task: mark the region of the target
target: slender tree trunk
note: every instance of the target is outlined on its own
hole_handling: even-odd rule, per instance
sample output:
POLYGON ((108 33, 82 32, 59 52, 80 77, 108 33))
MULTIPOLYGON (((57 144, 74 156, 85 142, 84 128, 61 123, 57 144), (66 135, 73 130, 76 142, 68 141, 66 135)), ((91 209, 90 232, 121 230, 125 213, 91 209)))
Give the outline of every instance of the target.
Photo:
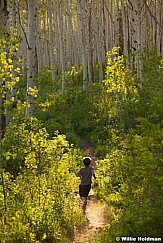
MULTIPOLYGON (((98 1, 96 8, 97 6, 96 15, 95 14, 94 19, 93 23, 94 21, 95 35, 96 49, 97 57, 97 61, 99 69, 99 83, 101 86, 103 78, 102 60, 101 45, 101 41, 102 41, 100 37, 100 14, 99 3, 98 1)), ((95 5, 94 7, 94 13, 95 11, 95 5)))
POLYGON ((58 12, 57 10, 58 13, 57 17, 58 29, 59 36, 60 52, 60 56, 62 71, 62 94, 66 93, 65 92, 65 69, 64 54, 64 45, 63 40, 62 25, 60 24, 63 24, 61 13, 61 8, 59 0, 57 0, 57 8, 58 12))
POLYGON ((139 53, 141 49, 141 30, 140 25, 141 27, 140 14, 141 8, 140 1, 138 0, 132 0, 132 8, 133 6, 132 15, 132 26, 133 30, 132 35, 132 43, 133 47, 135 58, 135 68, 138 76, 141 82, 140 83, 140 89, 142 89, 142 63, 140 57, 140 53, 139 53), (136 51, 136 53, 135 54, 134 52, 136 51))
POLYGON ((35 65, 34 61, 35 51, 35 16, 36 0, 28 0, 28 34, 27 59, 27 116, 32 117, 34 117, 34 98, 33 94, 34 88, 34 77, 35 65))
MULTIPOLYGON (((126 5, 124 5, 124 0, 121 0, 122 16, 123 36, 123 52, 124 56, 128 57, 128 45, 129 47, 128 38, 128 31, 127 18, 126 5)), ((127 67, 128 65, 127 61, 126 60, 127 67)), ((129 59, 125 59, 127 60, 129 59)))
POLYGON ((73 26, 72 22, 73 20, 72 12, 71 8, 72 2, 73 1, 65 0, 66 8, 66 19, 65 17, 67 23, 67 27, 65 33, 66 31, 66 42, 67 64, 67 68, 70 69, 76 62, 75 56, 78 56, 78 50, 76 50, 76 53, 74 52, 76 43, 76 41, 74 37, 73 26))
POLYGON ((158 51, 158 53, 162 53, 163 56, 163 45, 162 47, 163 41, 163 2, 161 0, 157 0, 156 16, 157 20, 156 33, 157 38, 156 39, 156 44, 158 51))
MULTIPOLYGON (((37 59, 37 63, 38 79, 40 84, 41 80, 41 73, 42 69, 43 57, 43 52, 42 47, 43 47, 41 32, 41 20, 39 15, 37 15, 36 18, 36 45, 37 59)), ((38 92, 39 90, 39 85, 38 87, 38 92)), ((39 4, 38 2, 37 4, 39 4)))
MULTIPOLYGON (((3 82, 4 81, 0 80, 0 144, 1 142, 1 141, 4 135, 6 126, 6 117, 4 113, 4 103, 5 101, 2 94, 2 88, 3 82)), ((1 0, 0 3, 0 27, 4 28, 3 29, 2 31, 5 36, 6 33, 6 28, 8 12, 7 9, 7 0, 1 0)), ((0 168, 2 168, 1 161, 0 163, 0 168)))
MULTIPOLYGON (((3 174, 2 163, 2 139, 4 135, 6 127, 5 121, 4 108, 4 98, 2 96, 2 80, 0 80, 0 172, 2 183, 3 194, 4 208, 5 213, 7 210, 7 200, 6 196, 5 183, 3 174)), ((8 12, 7 9, 7 1, 5 0, 0 0, 0 27, 5 28, 7 21, 8 12)))
POLYGON ((113 5, 114 9, 114 37, 115 35, 114 42, 114 46, 116 46, 120 47, 119 38, 120 35, 119 30, 119 0, 116 0, 116 2, 114 6, 113 5))
POLYGON ((91 2, 87 2, 87 15, 88 13, 87 18, 87 35, 86 33, 87 38, 87 42, 88 52, 87 50, 88 56, 88 77, 89 83, 92 83, 93 81, 93 60, 92 62, 93 54, 93 35, 92 31, 93 33, 92 26, 92 0, 91 2))
MULTIPOLYGON (((86 49, 86 45, 85 34, 86 36, 85 29, 83 15, 83 9, 82 9, 83 7, 81 1, 81 0, 78 1, 79 15, 79 22, 81 38, 82 46, 81 45, 82 51, 82 56, 83 72, 83 90, 86 90, 87 76, 88 78, 87 67, 87 62, 86 49)), ((85 4, 85 1, 84 2, 85 4)))
POLYGON ((52 16, 52 4, 51 0, 48 0, 48 9, 49 25, 49 37, 50 53, 50 59, 52 74, 52 81, 54 87, 54 85, 56 76, 55 73, 55 66, 53 50, 53 31, 52 16))
MULTIPOLYGON (((11 21, 12 25, 13 31, 14 32, 15 28, 16 30, 17 24, 17 19, 16 21, 17 17, 17 0, 12 0, 11 3, 11 8, 12 22, 11 21)), ((16 84, 13 88, 11 95, 13 97, 14 101, 14 103, 17 103, 17 93, 16 95, 17 91, 17 86, 16 84)), ((17 59, 17 53, 15 50, 14 54, 16 59, 17 59)), ((13 70, 13 77, 16 77, 16 74, 13 70)), ((13 32, 13 37, 14 39, 15 37, 13 32)))
MULTIPOLYGON (((14 107, 17 102, 17 94, 16 96, 17 89, 17 85, 15 85, 12 90, 13 91, 7 90, 6 93, 6 99, 7 103, 6 108, 6 127, 8 126, 10 118, 11 99, 12 96, 13 100, 14 107)), ((14 34, 16 27, 16 21, 17 9, 17 5, 16 0, 12 0, 11 3, 10 9, 11 11, 11 20, 12 34, 12 38, 14 39, 16 38, 15 36, 15 32, 14 34)), ((12 75, 14 79, 17 75, 15 71, 12 71, 12 75)), ((16 61, 17 58, 17 52, 15 51, 14 50, 13 54, 15 58, 16 61)))

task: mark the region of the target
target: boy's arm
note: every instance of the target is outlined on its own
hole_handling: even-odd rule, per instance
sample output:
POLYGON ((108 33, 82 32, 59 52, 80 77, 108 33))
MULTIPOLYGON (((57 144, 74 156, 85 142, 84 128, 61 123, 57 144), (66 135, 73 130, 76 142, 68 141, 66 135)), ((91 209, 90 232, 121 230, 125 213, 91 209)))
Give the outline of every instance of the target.
POLYGON ((80 170, 76 172, 76 176, 80 176, 81 174, 81 168, 80 170))
POLYGON ((93 166, 92 169, 92 174, 94 178, 95 179, 96 179, 95 170, 93 166))

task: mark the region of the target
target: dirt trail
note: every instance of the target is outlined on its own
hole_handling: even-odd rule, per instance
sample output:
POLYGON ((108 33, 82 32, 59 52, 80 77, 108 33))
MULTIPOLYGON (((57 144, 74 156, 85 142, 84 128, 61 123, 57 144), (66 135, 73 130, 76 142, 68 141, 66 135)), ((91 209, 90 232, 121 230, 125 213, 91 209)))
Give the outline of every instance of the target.
MULTIPOLYGON (((95 191, 91 190, 88 199, 88 201, 86 210, 85 215, 87 222, 86 226, 79 232, 77 234, 72 242, 73 243, 89 243, 91 239, 93 239, 97 230, 107 225, 107 222, 108 208, 94 197, 94 192, 95 191)), ((85 150, 85 156, 89 156, 92 158, 92 162, 93 166, 95 166, 95 162, 98 158, 94 155, 94 152, 92 147, 85 139, 81 138, 79 138, 80 145, 83 150, 84 152, 85 150)))
POLYGON ((90 143, 88 143, 86 139, 79 137, 78 138, 80 145, 81 149, 85 152, 85 156, 88 156, 92 158, 92 165, 95 166, 95 161, 96 161, 98 160, 97 155, 96 157, 92 146, 90 143))

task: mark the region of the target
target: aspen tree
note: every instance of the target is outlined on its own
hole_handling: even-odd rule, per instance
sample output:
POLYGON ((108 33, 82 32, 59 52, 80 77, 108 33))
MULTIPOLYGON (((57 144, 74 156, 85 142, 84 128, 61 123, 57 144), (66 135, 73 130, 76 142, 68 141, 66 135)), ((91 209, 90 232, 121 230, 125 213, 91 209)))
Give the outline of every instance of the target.
POLYGON ((41 38, 41 61, 42 65, 40 66, 45 67, 51 66, 50 57, 49 39, 49 32, 47 31, 49 24, 49 19, 48 15, 47 8, 46 9, 44 5, 42 7, 43 11, 41 12, 43 12, 40 16, 40 22, 41 38))
POLYGON ((19 3, 18 5, 17 3, 17 18, 18 16, 17 22, 18 34, 21 36, 22 40, 20 43, 19 48, 17 55, 21 60, 22 64, 23 67, 21 71, 22 75, 22 78, 25 79, 26 77, 26 71, 25 73, 26 67, 27 49, 26 44, 27 46, 27 36, 26 32, 27 26, 26 20, 27 20, 27 7, 24 3, 24 2, 19 3), (21 10, 24 9, 24 11, 21 10))
MULTIPOLYGON (((77 19, 77 25, 75 29, 76 29, 76 48, 78 52, 77 51, 78 57, 79 69, 80 71, 80 65, 82 64, 83 69, 84 69, 83 62, 83 52, 84 54, 83 46, 82 31, 81 16, 81 10, 79 8, 79 2, 78 4, 77 8, 78 6, 77 19)), ((83 76, 82 80, 84 80, 84 70, 83 71, 83 76)), ((84 90, 84 86, 83 84, 83 88, 84 90)))
POLYGON ((140 53, 139 53, 142 47, 141 46, 141 30, 140 25, 141 27, 140 14, 141 8, 140 1, 138 0, 134 0, 133 3, 134 19, 134 24, 135 28, 134 29, 135 33, 134 37, 135 35, 134 41, 135 45, 135 49, 137 52, 135 55, 136 65, 137 75, 139 78, 141 82, 140 83, 140 89, 142 89, 142 63, 140 57, 140 53))
POLYGON ((34 63, 35 47, 35 37, 35 16, 36 0, 28 0, 28 29, 27 38, 28 41, 27 46, 27 108, 26 112, 27 116, 32 117, 34 116, 34 75, 35 67, 34 63))
POLYGON ((46 1, 48 2, 48 10, 49 26, 49 43, 50 49, 49 47, 50 51, 50 59, 52 74, 52 82, 54 86, 55 80, 55 69, 54 65, 55 65, 54 59, 53 46, 53 31, 52 16, 52 9, 53 9, 51 0, 46 1))
POLYGON ((108 28, 107 26, 108 30, 106 32, 106 47, 107 51, 112 49, 114 45, 113 44, 113 28, 114 22, 113 18, 112 5, 112 1, 106 1, 105 4, 105 16, 106 16, 105 18, 107 22, 108 28))
MULTIPOLYGON (((128 57, 126 56, 128 56, 128 45, 129 47, 128 38, 128 32, 127 17, 126 2, 127 1, 121 0, 121 6, 122 16, 122 20, 123 36, 123 52, 124 56, 128 57)), ((126 64, 128 65, 127 62, 126 64)), ((128 60, 127 58, 126 60, 128 60)))
MULTIPOLYGON (((13 88, 11 91, 9 90, 6 91, 6 102, 7 100, 6 109, 6 126, 8 126, 10 118, 10 107, 11 97, 12 97, 14 101, 14 106, 17 101, 17 94, 16 96, 17 87, 15 84, 13 88)), ((17 6, 17 4, 16 0, 12 0, 11 3, 10 9, 11 11, 11 24, 10 24, 12 28, 11 31, 12 29, 12 38, 15 39, 15 31, 17 26, 16 25, 17 6)), ((16 72, 14 71, 12 71, 12 77, 15 78, 16 76, 16 72)), ((16 51, 17 53, 16 49, 14 53, 13 51, 13 55, 15 56, 15 60, 17 59, 17 55, 16 51)))
MULTIPOLYGON (((36 44, 37 60, 37 64, 38 78, 40 82, 41 80, 41 75, 40 75, 41 73, 43 60, 42 49, 43 45, 42 43, 41 28, 41 16, 38 14, 37 13, 36 20, 36 44)), ((36 8, 39 8, 38 2, 37 1, 36 8)))
POLYGON ((84 22, 85 16, 83 16, 85 13, 83 9, 85 6, 85 0, 80 0, 78 1, 79 15, 79 25, 81 40, 82 56, 83 72, 83 90, 86 90, 86 84, 88 75, 87 70, 88 70, 87 65, 86 47, 86 43, 85 36, 86 35, 85 31, 85 27, 84 22), (84 3, 82 6, 82 2, 84 3))
POLYGON ((147 33, 147 21, 146 12, 146 8, 145 4, 142 5, 141 18, 141 43, 142 47, 146 47, 147 33))
MULTIPOLYGON (((37 46, 36 44, 38 72, 39 74, 44 66, 50 66, 52 70, 53 82, 55 79, 55 70, 62 73, 62 91, 64 94, 65 84, 65 70, 70 69, 72 65, 76 66, 79 72, 81 63, 83 67, 83 89, 86 89, 88 79, 91 83, 93 79, 93 65, 98 63, 99 71, 99 82, 103 81, 103 64, 106 64, 106 52, 116 46, 120 46, 120 52, 126 56, 130 56, 130 60, 127 64, 131 63, 132 68, 136 68, 136 71, 139 78, 142 79, 141 71, 142 65, 140 58, 137 53, 144 48, 150 48, 156 45, 159 53, 163 51, 163 29, 162 25, 163 19, 163 4, 161 0, 150 1, 144 0, 110 0, 62 0, 46 0, 41 1, 36 0, 39 14, 36 21, 36 36, 37 46)), ((17 25, 20 34, 23 40, 20 45, 19 56, 24 59, 24 66, 26 66, 26 61, 27 55, 25 45, 28 39, 26 35, 27 29, 27 17, 26 2, 30 3, 30 1, 20 1, 17 7, 17 14, 19 21, 17 25)), ((13 4, 18 0, 14 0, 10 2, 13 4)), ((15 11, 13 6, 13 13, 15 11)))
POLYGON ((87 49, 88 63, 88 77, 89 83, 91 83, 93 79, 93 65, 92 58, 93 52, 92 54, 93 50, 93 41, 92 20, 92 0, 87 2, 87 8, 84 10, 87 12, 86 21, 86 27, 87 25, 86 32, 87 49))
POLYGON ((17 25, 17 6, 18 8, 17 4, 17 0, 11 0, 11 25, 13 29, 16 29, 17 25))
MULTIPOLYGON (((48 43, 48 39, 46 35, 44 34, 46 33, 44 33, 43 40, 42 52, 43 60, 43 66, 48 66, 48 61, 49 63, 48 59, 49 60, 48 56, 47 47, 48 43)), ((46 31, 47 25, 47 20, 46 22, 47 18, 47 13, 45 13, 44 18, 42 20, 42 25, 43 33, 44 31, 45 29, 46 31)))
MULTIPOLYGON (((42 68, 49 65, 50 64, 51 66, 51 63, 49 59, 49 54, 47 53, 50 52, 49 37, 49 36, 46 30, 47 30, 49 25, 48 6, 45 7, 45 5, 44 1, 42 1, 36 0, 36 7, 38 14, 37 12, 36 19, 36 43, 37 61, 37 66, 38 74, 40 74, 42 70, 42 68), (48 50, 49 48, 49 51, 48 50)), ((41 75, 39 75, 38 78, 41 79, 41 75)), ((52 40, 53 42, 53 37, 52 40)))
POLYGON ((82 53, 81 52, 81 46, 80 44, 81 42, 79 34, 80 31, 79 26, 79 21, 78 4, 77 6, 76 1, 71 0, 69 6, 70 15, 71 23, 70 23, 72 34, 71 44, 72 58, 72 66, 73 64, 76 68, 78 72, 79 72, 81 60, 82 53), (70 8, 71 5, 71 10, 70 8))
POLYGON ((102 43, 101 43, 102 41, 100 37, 100 14, 99 1, 96 6, 94 5, 94 12, 96 11, 95 17, 94 15, 94 19, 93 23, 94 21, 95 35, 96 48, 97 56, 97 61, 99 68, 99 84, 102 84, 103 77, 102 60, 102 55, 101 51, 102 47, 102 43), (95 7, 96 7, 98 9, 96 10, 95 7))
MULTIPOLYGON (((70 52, 70 56, 69 61, 71 62, 71 66, 76 66, 76 67, 79 72, 79 60, 81 55, 80 54, 80 49, 77 32, 78 26, 77 19, 77 15, 78 15, 76 2, 75 2, 72 0, 68 1, 66 1, 67 5, 67 15, 69 26, 70 41, 69 45, 67 42, 68 52, 69 54, 70 52)), ((68 30, 67 33, 68 35, 68 30)), ((67 41, 68 43, 68 40, 67 41)))
POLYGON ((114 26, 113 24, 114 30, 114 41, 113 46, 118 46, 118 47, 120 46, 119 39, 119 1, 117 0, 113 3, 112 7, 113 5, 114 21, 114 26))
MULTIPOLYGON (((3 82, 4 81, 0 80, 0 143, 2 139, 5 131, 6 123, 6 118, 4 114, 4 99, 2 89, 3 82)), ((5 0, 1 0, 0 3, 0 27, 4 33, 5 35, 5 31, 7 22, 8 11, 7 10, 7 1, 5 0)))
POLYGON ((106 35, 105 30, 105 18, 104 11, 105 13, 104 8, 105 10, 104 0, 101 0, 100 13, 101 18, 100 31, 101 46, 101 50, 102 62, 105 63, 106 52, 106 48, 105 35, 106 35))
POLYGON ((156 45, 159 53, 161 53, 161 38, 163 34, 163 24, 162 20, 163 20, 161 17, 163 9, 163 3, 161 3, 161 0, 157 0, 156 13, 156 37, 157 35, 156 41, 156 45))
MULTIPOLYGON (((55 58, 56 72, 57 74, 61 72, 62 68, 61 66, 60 55, 60 51, 59 53, 60 49, 59 35, 58 30, 58 16, 57 18, 58 10, 56 6, 54 9, 53 21, 54 25, 54 29, 55 33, 53 37, 53 41, 55 42, 55 58)), ((57 4, 56 1, 55 3, 57 4)))
POLYGON ((114 20, 115 22, 114 15, 114 5, 113 1, 110 1, 110 6, 109 7, 112 18, 112 22, 110 24, 110 48, 112 49, 114 46, 115 41, 114 30, 114 20))
POLYGON ((66 0, 65 3, 66 9, 65 16, 66 14, 65 19, 65 38, 66 44, 65 42, 66 48, 65 48, 67 64, 66 68, 70 69, 70 68, 73 64, 74 63, 73 60, 73 47, 72 43, 73 35, 72 22, 72 18, 70 10, 70 5, 69 0, 66 0))
MULTIPOLYGON (((4 210, 6 213, 7 209, 7 197, 5 188, 5 184, 2 167, 2 139, 4 135, 6 126, 5 121, 5 115, 3 114, 4 110, 4 101, 2 87, 3 82, 4 81, 0 80, 0 172, 2 183, 3 192, 4 210)), ((6 28, 8 12, 7 9, 7 1, 5 0, 0 0, 0 28, 6 28)))
POLYGON ((66 3, 68 3, 67 0, 65 0, 64 2, 63 0, 63 5, 61 13, 62 13, 62 35, 63 45, 64 61, 65 71, 68 68, 70 68, 70 63, 71 54, 69 53, 70 55, 68 55, 68 47, 70 43, 70 33, 68 32, 69 30, 69 25, 67 15, 67 7, 66 3))
POLYGON ((129 2, 127 2, 127 12, 128 28, 128 44, 129 42, 128 48, 128 52, 130 56, 130 67, 134 69, 134 55, 133 55, 136 50, 135 44, 136 46, 136 44, 134 40, 135 40, 135 31, 134 20, 133 5, 132 1, 135 1, 133 0, 129 2))
POLYGON ((57 18, 58 28, 59 40, 60 54, 60 58, 62 70, 62 94, 66 93, 65 92, 65 69, 64 54, 64 49, 63 36, 62 27, 63 23, 61 13, 61 2, 58 0, 57 1, 57 14, 58 12, 57 18))
POLYGON ((105 1, 107 2, 104 2, 105 7, 104 9, 105 23, 105 39, 106 51, 110 50, 109 40, 110 38, 109 39, 110 32, 110 28, 109 23, 111 20, 110 21, 109 6, 109 1, 105 1))

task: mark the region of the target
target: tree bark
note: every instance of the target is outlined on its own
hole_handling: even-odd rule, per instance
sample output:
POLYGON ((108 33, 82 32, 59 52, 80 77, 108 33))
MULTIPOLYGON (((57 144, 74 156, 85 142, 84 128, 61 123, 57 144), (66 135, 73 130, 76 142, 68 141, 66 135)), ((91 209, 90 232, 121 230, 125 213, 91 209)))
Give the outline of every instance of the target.
POLYGON ((35 51, 35 16, 36 0, 28 0, 28 36, 27 41, 28 39, 27 48, 27 106, 26 115, 29 117, 34 117, 34 97, 33 93, 34 89, 34 77, 35 65, 34 61, 35 51))
POLYGON ((54 59, 53 46, 53 31, 52 16, 52 4, 51 0, 48 0, 48 10, 49 26, 49 43, 50 49, 49 47, 50 51, 50 59, 52 74, 52 81, 54 87, 54 85, 56 76, 55 73, 55 63, 54 59))
MULTIPOLYGON (((79 17, 79 21, 81 41, 82 56, 83 72, 83 90, 86 90, 86 86, 88 74, 87 58, 86 53, 86 42, 85 37, 86 33, 85 32, 85 28, 83 14, 83 7, 85 6, 82 6, 81 0, 78 1, 79 17)), ((84 2, 85 4, 85 0, 84 0, 84 2)), ((85 12, 85 7, 84 10, 85 12)))
MULTIPOLYGON (((1 145, 1 141, 4 135, 6 126, 6 116, 4 114, 4 104, 5 98, 3 97, 2 90, 3 81, 1 79, 0 81, 0 143, 1 145)), ((6 28, 8 12, 7 9, 7 0, 1 0, 0 3, 0 27, 4 28, 2 29, 2 33, 5 34, 6 34, 6 28)), ((0 160, 0 168, 2 168, 2 165, 0 160)))
MULTIPOLYGON (((6 127, 8 126, 10 119, 11 100, 12 97, 13 101, 13 106, 15 106, 17 102, 17 85, 14 85, 12 90, 7 90, 6 93, 6 99, 7 103, 6 108, 6 119, 5 124, 6 122, 6 127)), ((12 30, 11 28, 12 34, 12 38, 14 39, 16 38, 15 34, 16 26, 17 28, 16 23, 17 8, 17 4, 16 0, 12 0, 11 3, 10 9, 11 11, 11 24, 12 30)), ((13 51, 13 54, 16 61, 17 58, 17 51, 13 51)), ((12 73, 12 77, 15 78, 17 74, 16 73, 13 69, 12 73)))
MULTIPOLYGON (((5 118, 6 118, 4 114, 4 99, 2 95, 2 86, 3 82, 4 81, 0 80, 0 172, 2 183, 3 194, 4 208, 5 213, 7 210, 7 200, 6 195, 5 184, 2 167, 2 139, 5 133, 6 125, 5 118)), ((7 22, 8 11, 7 10, 7 0, 0 0, 0 27, 4 28, 5 29, 7 22)))
POLYGON ((59 0, 57 0, 57 11, 58 9, 57 13, 58 11, 57 20, 58 26, 59 40, 60 54, 60 58, 62 70, 62 93, 64 96, 65 90, 65 69, 64 54, 64 45, 63 40, 62 25, 60 24, 64 24, 63 23, 61 15, 61 6, 59 0))

